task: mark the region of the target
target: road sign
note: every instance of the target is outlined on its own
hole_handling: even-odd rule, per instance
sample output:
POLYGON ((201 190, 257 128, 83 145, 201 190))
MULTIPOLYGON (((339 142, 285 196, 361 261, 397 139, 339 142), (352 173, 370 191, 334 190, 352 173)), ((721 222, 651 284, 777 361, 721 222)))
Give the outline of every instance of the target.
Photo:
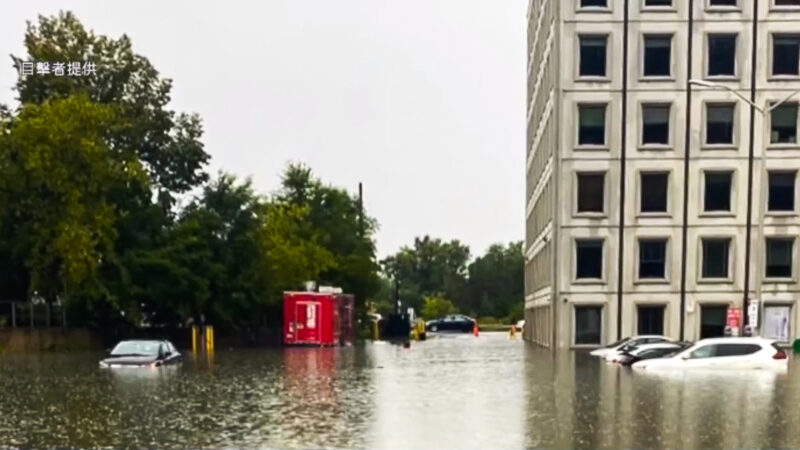
POLYGON ((748 325, 753 328, 757 327, 758 325, 759 303, 757 299, 750 299, 748 303, 748 325))
POLYGON ((732 336, 738 336, 741 322, 741 308, 735 307, 729 307, 727 311, 727 327, 730 328, 732 336))

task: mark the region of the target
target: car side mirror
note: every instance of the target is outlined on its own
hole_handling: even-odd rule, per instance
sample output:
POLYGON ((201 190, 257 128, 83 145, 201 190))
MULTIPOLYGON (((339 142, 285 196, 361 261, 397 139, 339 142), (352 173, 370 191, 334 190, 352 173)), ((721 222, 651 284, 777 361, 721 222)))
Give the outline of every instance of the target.
POLYGON ((683 360, 687 360, 690 359, 690 355, 685 355, 681 356, 682 361, 683 360))
POLYGON ((163 355, 165 356, 163 357, 168 357, 172 355, 172 352, 168 351, 166 351, 163 355))

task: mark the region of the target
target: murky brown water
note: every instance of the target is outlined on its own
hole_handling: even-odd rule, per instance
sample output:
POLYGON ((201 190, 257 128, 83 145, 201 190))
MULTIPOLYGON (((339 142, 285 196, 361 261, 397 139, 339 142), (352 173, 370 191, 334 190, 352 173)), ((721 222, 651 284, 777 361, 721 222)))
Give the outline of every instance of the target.
POLYGON ((484 333, 478 338, 463 336, 428 340, 406 349, 386 344, 368 344, 342 349, 285 349, 218 351, 211 362, 202 357, 174 368, 117 372, 98 369, 96 354, 67 354, 0 358, 0 446, 208 447, 346 447, 439 448, 607 447, 800 447, 800 363, 793 359, 787 375, 753 371, 737 373, 701 374, 681 373, 668 376, 635 373, 609 365, 587 355, 568 352, 555 355, 501 334, 484 333))

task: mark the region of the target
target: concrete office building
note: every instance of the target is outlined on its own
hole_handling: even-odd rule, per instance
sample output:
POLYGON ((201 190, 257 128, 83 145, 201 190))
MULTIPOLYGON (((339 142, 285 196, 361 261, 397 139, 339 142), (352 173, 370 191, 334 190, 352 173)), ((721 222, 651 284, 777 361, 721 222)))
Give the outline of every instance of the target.
POLYGON ((800 227, 797 174, 800 169, 800 140, 798 136, 798 107, 800 83, 800 0, 531 0, 528 21, 528 112, 526 182, 525 338, 534 342, 558 348, 601 345, 632 334, 662 334, 688 340, 723 335, 728 306, 744 308, 750 299, 760 299, 757 317, 759 334, 788 342, 799 335, 798 238, 800 227))

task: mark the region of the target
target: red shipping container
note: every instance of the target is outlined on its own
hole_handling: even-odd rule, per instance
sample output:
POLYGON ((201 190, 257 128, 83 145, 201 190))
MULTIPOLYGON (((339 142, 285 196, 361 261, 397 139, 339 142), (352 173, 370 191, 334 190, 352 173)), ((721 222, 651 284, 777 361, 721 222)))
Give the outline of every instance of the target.
POLYGON ((348 345, 353 343, 355 338, 353 296, 345 294, 322 293, 312 292, 284 292, 284 303, 283 344, 288 345, 316 345, 321 346, 348 345))

